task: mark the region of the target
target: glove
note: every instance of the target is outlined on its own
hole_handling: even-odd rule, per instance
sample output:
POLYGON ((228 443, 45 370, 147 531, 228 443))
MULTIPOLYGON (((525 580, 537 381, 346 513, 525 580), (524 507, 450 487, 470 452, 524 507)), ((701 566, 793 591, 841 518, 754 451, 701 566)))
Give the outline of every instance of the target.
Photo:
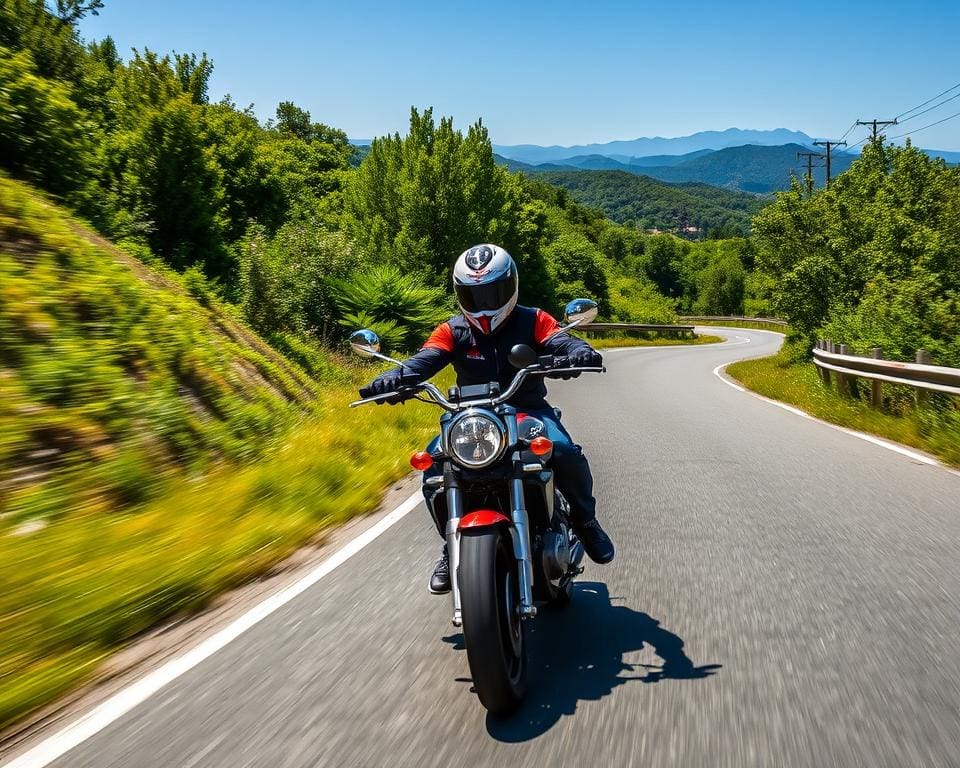
POLYGON ((395 369, 386 372, 377 377, 368 385, 359 390, 360 397, 364 399, 375 396, 395 392, 400 389, 403 384, 402 374, 399 370, 395 369))
POLYGON ((574 367, 598 367, 602 366, 603 360, 602 356, 592 348, 588 347, 582 347, 573 351, 568 357, 570 364, 574 367))

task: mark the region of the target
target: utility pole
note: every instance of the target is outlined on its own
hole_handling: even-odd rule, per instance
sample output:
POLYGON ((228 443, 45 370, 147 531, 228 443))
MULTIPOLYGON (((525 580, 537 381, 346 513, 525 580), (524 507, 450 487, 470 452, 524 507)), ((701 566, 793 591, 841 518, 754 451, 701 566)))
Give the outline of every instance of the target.
POLYGON ((898 125, 897 119, 887 120, 879 120, 875 119, 870 121, 863 121, 857 120, 855 125, 869 126, 871 127, 872 135, 872 140, 876 140, 878 136, 878 126, 886 127, 892 125, 898 125))
POLYGON ((825 157, 826 161, 826 185, 829 186, 831 179, 831 151, 834 146, 847 146, 847 141, 834 141, 826 140, 824 141, 815 141, 813 142, 815 146, 824 146, 826 149, 826 153, 825 157))
POLYGON ((821 159, 825 157, 823 154, 814 152, 797 152, 797 158, 806 157, 807 161, 807 172, 805 176, 807 187, 808 196, 812 195, 813 189, 813 178, 812 176, 813 160, 815 158, 821 159))

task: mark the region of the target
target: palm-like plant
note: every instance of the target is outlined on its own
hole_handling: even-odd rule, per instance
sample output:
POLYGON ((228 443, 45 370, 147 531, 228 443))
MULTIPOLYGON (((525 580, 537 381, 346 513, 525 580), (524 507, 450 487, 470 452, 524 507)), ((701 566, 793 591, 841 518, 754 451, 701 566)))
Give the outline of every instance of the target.
POLYGON ((347 329, 368 328, 380 335, 385 349, 407 351, 416 348, 435 325, 448 317, 451 311, 451 300, 442 288, 427 285, 418 276, 403 273, 393 265, 380 265, 356 273, 348 279, 331 281, 337 291, 336 303, 341 313, 339 324, 347 329))

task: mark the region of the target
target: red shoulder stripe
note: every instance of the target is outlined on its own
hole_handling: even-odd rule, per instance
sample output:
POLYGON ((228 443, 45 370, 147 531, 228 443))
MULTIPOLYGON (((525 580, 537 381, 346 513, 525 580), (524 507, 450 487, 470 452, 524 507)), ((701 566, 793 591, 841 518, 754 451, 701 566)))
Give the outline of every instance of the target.
POLYGON ((452 330, 446 321, 437 327, 423 345, 421 349, 437 349, 446 352, 453 352, 455 348, 455 341, 452 330))
POLYGON ((537 344, 542 344, 553 334, 558 330, 560 324, 549 314, 541 309, 537 309, 534 331, 534 339, 537 344))

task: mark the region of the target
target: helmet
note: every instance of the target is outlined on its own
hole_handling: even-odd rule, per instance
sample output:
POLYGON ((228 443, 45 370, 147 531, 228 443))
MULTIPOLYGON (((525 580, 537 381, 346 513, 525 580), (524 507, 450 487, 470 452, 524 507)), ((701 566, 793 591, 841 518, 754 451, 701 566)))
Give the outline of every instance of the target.
POLYGON ((517 303, 518 295, 518 272, 515 262, 508 252, 499 246, 488 244, 481 244, 468 249, 459 256, 453 270, 453 284, 460 309, 469 323, 486 335, 497 330, 509 317, 517 303))

